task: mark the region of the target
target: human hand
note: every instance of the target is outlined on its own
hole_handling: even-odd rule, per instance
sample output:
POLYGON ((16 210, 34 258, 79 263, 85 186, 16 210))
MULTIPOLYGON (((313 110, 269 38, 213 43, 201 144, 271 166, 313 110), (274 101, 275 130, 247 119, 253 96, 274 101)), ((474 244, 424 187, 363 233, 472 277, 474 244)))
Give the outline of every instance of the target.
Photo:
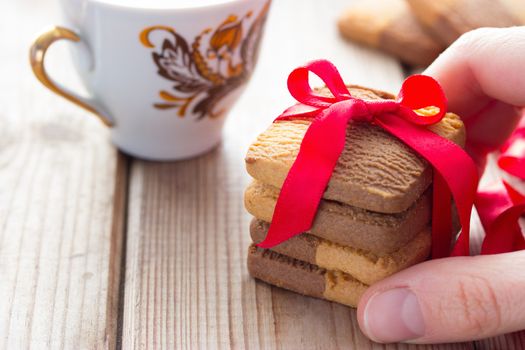
POLYGON ((442 86, 447 96, 449 104, 449 111, 456 113, 461 117, 465 124, 467 132, 467 150, 479 165, 484 166, 486 154, 499 148, 514 130, 520 118, 522 109, 525 105, 525 76, 523 72, 525 60, 525 27, 501 28, 482 28, 465 34, 446 50, 424 73, 437 79, 442 86))
MULTIPOLYGON (((372 339, 379 342, 396 342, 429 343, 464 341, 484 338, 525 328, 525 299, 522 294, 525 289, 525 251, 504 254, 469 257, 458 257, 427 261, 400 272, 371 286, 363 296, 358 307, 358 319, 362 331, 372 339)), ((479 165, 483 166, 487 152, 498 148, 510 134, 519 120, 519 107, 525 106, 525 75, 522 70, 525 59, 525 26, 505 29, 482 29, 467 33, 442 54, 424 73, 434 77, 441 83, 449 100, 449 109, 462 117, 466 125, 468 150, 479 165)))

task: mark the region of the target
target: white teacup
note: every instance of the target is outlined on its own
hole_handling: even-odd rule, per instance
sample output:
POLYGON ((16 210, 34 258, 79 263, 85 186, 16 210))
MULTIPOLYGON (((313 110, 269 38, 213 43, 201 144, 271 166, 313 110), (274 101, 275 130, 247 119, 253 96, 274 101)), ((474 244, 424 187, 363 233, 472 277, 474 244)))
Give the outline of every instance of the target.
POLYGON ((271 0, 62 0, 61 5, 70 29, 54 27, 39 36, 31 47, 31 64, 36 77, 49 89, 97 115, 104 123, 112 128, 112 142, 126 153, 143 158, 159 160, 173 160, 191 157, 208 151, 220 142, 225 116, 241 93, 255 66, 266 17, 271 0), (52 43, 61 39, 75 41, 73 53, 75 65, 90 95, 87 99, 54 82, 47 74, 44 65, 46 51, 52 43))

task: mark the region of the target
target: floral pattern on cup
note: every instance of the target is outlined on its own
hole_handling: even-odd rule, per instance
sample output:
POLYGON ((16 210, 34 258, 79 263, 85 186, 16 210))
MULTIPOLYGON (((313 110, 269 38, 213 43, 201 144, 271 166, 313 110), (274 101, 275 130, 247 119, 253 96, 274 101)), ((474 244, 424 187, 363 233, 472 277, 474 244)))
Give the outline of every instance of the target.
POLYGON ((191 44, 171 27, 161 25, 145 28, 140 34, 140 41, 146 48, 155 49, 152 53, 153 60, 158 69, 158 74, 173 83, 171 90, 161 90, 158 95, 162 101, 152 104, 156 109, 177 109, 177 115, 182 118, 189 113, 197 115, 198 121, 205 117, 216 118, 224 114, 224 110, 218 109, 218 105, 222 99, 245 83, 253 72, 258 56, 263 27, 267 17, 270 1, 268 1, 251 23, 248 29, 246 24, 253 16, 252 10, 240 18, 235 15, 229 15, 216 29, 206 28, 195 38, 191 44), (150 41, 150 34, 155 31, 163 31, 166 35, 159 48, 150 41))

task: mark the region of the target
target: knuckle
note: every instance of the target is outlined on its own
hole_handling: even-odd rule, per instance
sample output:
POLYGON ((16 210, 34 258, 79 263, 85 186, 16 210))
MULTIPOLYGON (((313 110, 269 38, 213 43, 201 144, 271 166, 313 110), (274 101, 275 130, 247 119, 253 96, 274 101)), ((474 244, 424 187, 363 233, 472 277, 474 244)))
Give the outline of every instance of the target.
POLYGON ((490 334, 500 329, 502 321, 501 313, 502 315, 501 305, 490 281, 481 277, 470 277, 458 282, 455 298, 458 314, 459 321, 464 326, 465 330, 477 334, 490 334))

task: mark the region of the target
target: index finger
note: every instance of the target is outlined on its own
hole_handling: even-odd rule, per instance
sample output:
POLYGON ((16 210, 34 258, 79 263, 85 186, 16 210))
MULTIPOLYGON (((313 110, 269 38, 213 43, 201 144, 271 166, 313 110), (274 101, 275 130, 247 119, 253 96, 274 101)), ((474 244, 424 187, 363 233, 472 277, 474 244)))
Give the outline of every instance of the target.
POLYGON ((525 54, 525 27, 513 27, 511 28, 483 28, 470 32, 463 36, 450 47, 426 70, 425 74, 435 77, 442 85, 449 99, 449 109, 467 117, 475 105, 483 101, 496 100, 514 106, 525 106, 525 76, 524 72, 525 54))
POLYGON ((425 74, 432 76, 440 82, 447 96, 449 103, 449 110, 461 116, 467 128, 467 150, 476 158, 483 159, 485 154, 500 147, 514 129, 519 119, 520 114, 517 108, 525 106, 525 74, 523 74, 523 64, 525 60, 525 27, 503 28, 505 29, 486 28, 475 30, 464 35, 449 48, 426 70, 425 74))

